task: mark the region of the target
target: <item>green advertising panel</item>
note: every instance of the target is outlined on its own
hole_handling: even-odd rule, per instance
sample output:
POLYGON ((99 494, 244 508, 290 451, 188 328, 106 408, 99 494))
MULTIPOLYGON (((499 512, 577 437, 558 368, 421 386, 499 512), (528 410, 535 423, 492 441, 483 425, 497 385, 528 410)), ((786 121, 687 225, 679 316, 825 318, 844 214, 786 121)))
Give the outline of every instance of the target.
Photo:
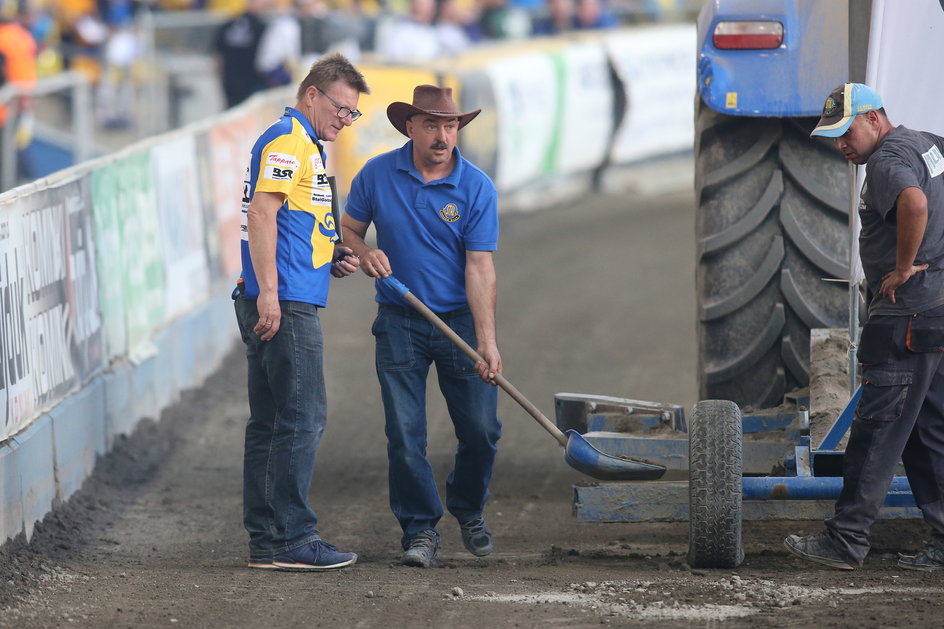
POLYGON ((142 359, 154 352, 150 342, 152 333, 163 322, 165 285, 160 243, 160 231, 149 154, 144 152, 96 170, 92 178, 92 192, 102 308, 108 357, 112 359, 125 354, 133 361, 142 359))

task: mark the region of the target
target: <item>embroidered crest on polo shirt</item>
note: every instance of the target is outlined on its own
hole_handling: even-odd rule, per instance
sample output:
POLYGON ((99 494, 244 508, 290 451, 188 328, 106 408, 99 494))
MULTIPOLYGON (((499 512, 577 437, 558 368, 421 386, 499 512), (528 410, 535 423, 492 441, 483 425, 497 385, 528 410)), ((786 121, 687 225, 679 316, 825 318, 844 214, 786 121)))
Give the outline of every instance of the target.
POLYGON ((460 218, 460 215, 456 204, 452 203, 448 203, 439 212, 442 219, 447 222, 454 222, 460 218))
POLYGON ((944 172, 944 157, 939 149, 936 145, 932 145, 932 147, 925 153, 922 156, 928 168, 931 177, 935 177, 944 172))

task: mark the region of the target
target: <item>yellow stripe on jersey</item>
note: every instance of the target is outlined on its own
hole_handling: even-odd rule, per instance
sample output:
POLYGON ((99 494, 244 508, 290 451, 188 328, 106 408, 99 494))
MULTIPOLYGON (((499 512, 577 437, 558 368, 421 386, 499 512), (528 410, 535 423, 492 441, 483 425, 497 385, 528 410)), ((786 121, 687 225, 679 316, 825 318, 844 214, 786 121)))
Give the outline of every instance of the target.
POLYGON ((292 133, 278 136, 264 148, 260 161, 259 174, 255 190, 260 191, 281 193, 286 196, 286 204, 283 208, 295 212, 303 212, 314 216, 314 222, 310 235, 313 268, 318 268, 332 261, 337 236, 331 211, 332 195, 328 177, 319 151, 297 120, 293 120, 292 133))

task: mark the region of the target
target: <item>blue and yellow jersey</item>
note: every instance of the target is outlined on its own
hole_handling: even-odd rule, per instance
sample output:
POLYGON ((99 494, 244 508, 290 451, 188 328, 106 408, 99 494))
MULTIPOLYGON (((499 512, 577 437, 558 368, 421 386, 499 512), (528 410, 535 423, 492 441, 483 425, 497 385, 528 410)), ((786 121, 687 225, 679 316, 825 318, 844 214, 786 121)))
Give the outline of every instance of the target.
POLYGON ((332 213, 332 193, 325 167, 323 150, 308 120, 294 108, 286 108, 285 114, 262 134, 253 147, 244 183, 241 233, 242 275, 246 298, 256 299, 260 293, 249 252, 247 214, 251 198, 257 190, 285 194, 287 199, 277 214, 278 237, 276 254, 279 299, 309 303, 321 306, 326 305, 334 246, 338 238, 332 213))

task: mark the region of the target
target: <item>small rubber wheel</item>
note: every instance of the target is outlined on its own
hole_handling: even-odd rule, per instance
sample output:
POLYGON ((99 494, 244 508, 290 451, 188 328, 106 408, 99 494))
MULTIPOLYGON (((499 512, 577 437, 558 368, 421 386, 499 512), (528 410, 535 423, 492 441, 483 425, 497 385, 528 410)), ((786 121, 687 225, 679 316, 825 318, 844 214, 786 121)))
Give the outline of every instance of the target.
POLYGON ((734 568, 742 562, 744 557, 742 541, 742 425, 740 409, 734 402, 723 400, 699 401, 694 407, 690 423, 689 448, 690 535, 688 561, 691 567, 708 568, 734 568))

